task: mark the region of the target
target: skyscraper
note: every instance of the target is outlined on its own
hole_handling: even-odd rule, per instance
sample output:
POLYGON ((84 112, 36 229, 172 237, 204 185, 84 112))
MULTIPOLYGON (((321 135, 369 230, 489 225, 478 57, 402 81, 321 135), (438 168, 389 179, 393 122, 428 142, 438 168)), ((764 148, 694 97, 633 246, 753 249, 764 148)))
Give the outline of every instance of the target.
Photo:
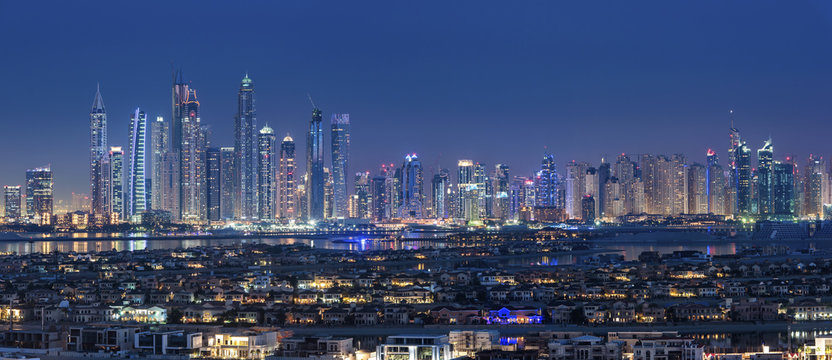
POLYGON ((407 219, 421 219, 423 208, 423 176, 421 163, 416 154, 410 154, 406 156, 401 168, 401 207, 399 210, 399 217, 407 219))
POLYGON ((39 225, 49 225, 52 223, 53 207, 53 174, 50 168, 46 167, 27 170, 26 175, 27 185, 26 192, 27 212, 30 218, 35 223, 39 225))
POLYGON ((387 215, 387 197, 386 176, 377 176, 372 178, 371 189, 371 219, 375 221, 381 221, 386 219, 387 215))
POLYGON ((165 187, 162 186, 163 182, 162 178, 163 174, 163 162, 165 155, 169 150, 169 126, 162 116, 157 116, 155 121, 151 124, 151 166, 150 170, 151 188, 151 198, 149 207, 155 210, 159 210, 163 209, 162 203, 167 194, 165 187))
POLYGON ((581 202, 586 189, 585 178, 589 164, 582 162, 577 162, 573 160, 567 164, 566 171, 566 191, 565 208, 567 216, 571 219, 580 219, 582 215, 581 202))
POLYGON ((706 192, 708 199, 708 212, 717 215, 727 215, 728 213, 725 208, 726 199, 724 169, 719 165, 718 156, 713 150, 709 149, 706 154, 707 166, 706 170, 707 172, 707 185, 706 192))
POLYGON ((266 125, 259 131, 258 142, 258 212, 257 216, 262 221, 274 221, 276 216, 275 207, 275 193, 276 189, 275 176, 275 137, 273 129, 266 125))
POLYGON ((558 194, 557 190, 558 186, 558 176, 554 156, 550 153, 545 153, 542 160, 540 172, 538 174, 538 186, 536 199, 538 207, 556 207, 558 204, 558 194))
POLYGON ((125 218, 125 204, 124 181, 124 153, 122 147, 110 147, 108 163, 109 163, 109 187, 108 192, 110 199, 110 219, 118 221, 125 218), (112 218, 115 213, 115 219, 112 218))
POLYGON ((204 129, 202 128, 199 113, 199 103, 194 89, 189 89, 186 99, 181 106, 182 115, 182 147, 180 155, 180 195, 181 199, 180 208, 182 221, 189 222, 198 222, 203 220, 206 212, 205 205, 205 160, 204 162, 206 142, 204 129))
POLYGON ((146 133, 147 119, 145 112, 137 108, 131 116, 129 131, 128 153, 127 194, 126 216, 128 220, 131 216, 138 215, 147 210, 147 203, 145 177, 146 133))
POLYGON ((782 163, 778 161, 773 163, 771 188, 772 212, 775 217, 789 219, 794 215, 794 205, 795 196, 794 191, 795 187, 794 176, 795 169, 793 164, 789 163, 782 163))
POLYGON ((586 223, 592 223, 595 221, 596 215, 595 211, 596 207, 596 203, 594 197, 589 194, 582 196, 581 205, 581 219, 586 223))
POLYGON ((746 146, 745 142, 741 140, 739 132, 733 125, 730 132, 731 146, 730 152, 731 156, 731 181, 735 189, 736 203, 734 211, 735 215, 739 214, 742 215, 751 213, 752 198, 751 187, 751 183, 752 171, 750 161, 750 149, 746 146))
POLYGON ((105 107, 100 92, 100 88, 97 86, 95 97, 90 114, 90 187, 92 202, 91 211, 93 215, 102 215, 107 213, 105 206, 105 195, 102 187, 106 182, 104 178, 106 174, 102 173, 101 166, 101 161, 105 156, 107 149, 107 119, 105 107))
POLYGON ((448 218, 450 214, 448 210, 448 198, 447 198, 450 185, 450 177, 447 169, 440 169, 434 176, 431 183, 432 195, 432 201, 433 217, 437 219, 444 219, 448 218))
POLYGON ((804 183, 804 215, 813 219, 819 219, 823 218, 823 189, 824 181, 827 177, 825 168, 822 157, 817 155, 811 154, 808 159, 807 165, 804 174, 805 178, 804 183))
POLYGON ((306 192, 308 211, 308 220, 317 221, 324 220, 324 184, 326 180, 324 174, 324 158, 322 122, 322 114, 320 109, 314 106, 307 136, 307 173, 306 192))
POLYGON ((349 114, 333 114, 331 118, 331 153, 333 184, 333 196, 334 200, 333 213, 333 217, 338 218, 348 217, 348 188, 347 177, 349 165, 350 137, 350 123, 349 114))
POLYGON ((606 205, 605 191, 604 191, 606 182, 611 176, 611 168, 610 164, 606 160, 606 158, 602 158, 598 170, 598 195, 596 198, 596 200, 598 211, 596 214, 596 218, 603 218, 606 205))
POLYGON ((510 216, 510 210, 509 195, 511 192, 510 186, 509 169, 508 165, 504 164, 497 164, 494 168, 494 178, 493 182, 494 196, 492 200, 494 204, 494 217, 498 218, 501 220, 507 220, 510 216))
POLYGON ((221 165, 221 151, 217 148, 208 148, 205 155, 206 161, 206 205, 207 212, 206 216, 209 221, 219 221, 221 217, 222 198, 221 197, 222 176, 221 165))
POLYGON ((353 198, 355 202, 354 206, 355 210, 351 217, 362 219, 371 219, 371 207, 372 197, 370 172, 359 172, 355 174, 354 184, 355 192, 353 198))
POLYGON ((19 185, 12 186, 7 184, 4 188, 4 204, 6 223, 15 223, 21 221, 21 186, 19 185))
POLYGON ((235 149, 238 155, 235 162, 237 177, 237 189, 236 194, 238 198, 236 207, 238 208, 239 218, 243 220, 249 220, 256 219, 258 214, 257 180, 258 176, 257 164, 258 156, 256 125, 255 92, 253 83, 247 73, 241 82, 238 94, 238 110, 235 120, 235 149))
POLYGON ((764 146, 757 151, 758 162, 757 173, 757 205, 758 213, 764 217, 769 214, 773 213, 772 195, 773 167, 773 148, 771 138, 764 143, 764 146))
POLYGON ((234 207, 236 175, 235 170, 236 153, 234 147, 222 147, 220 150, 220 210, 220 219, 225 220, 230 220, 235 218, 234 207))
POLYGON ((180 172, 179 153, 172 151, 163 153, 162 162, 161 178, 156 181, 160 181, 164 196, 161 199, 161 206, 159 209, 169 212, 174 218, 178 219, 180 215, 180 204, 181 198, 180 193, 181 189, 180 184, 180 172))
POLYGON ((480 189, 476 183, 475 168, 473 161, 469 160, 458 160, 458 177, 457 177, 459 204, 457 217, 467 221, 480 221, 480 192, 485 189, 480 189))
POLYGON ((681 154, 673 154, 670 159, 671 173, 671 185, 672 207, 670 214, 675 215, 682 214, 686 214, 690 212, 688 205, 688 168, 685 155, 681 154))
POLYGON ((278 200, 279 218, 286 220, 293 220, 298 217, 297 210, 296 183, 295 142, 288 133, 283 139, 280 149, 280 160, 278 174, 278 200))
POLYGON ((708 202, 707 190, 708 184, 707 171, 706 167, 698 163, 695 163, 688 168, 688 188, 687 192, 688 196, 688 212, 694 214, 707 214, 709 201, 708 202))

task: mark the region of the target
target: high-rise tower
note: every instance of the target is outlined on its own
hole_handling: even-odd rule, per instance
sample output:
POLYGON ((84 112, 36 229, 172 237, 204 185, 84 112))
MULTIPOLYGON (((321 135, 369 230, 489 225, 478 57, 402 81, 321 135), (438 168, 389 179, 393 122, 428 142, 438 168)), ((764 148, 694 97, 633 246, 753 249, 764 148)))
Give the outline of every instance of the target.
POLYGON ((32 221, 39 225, 50 225, 53 212, 53 173, 49 167, 35 169, 27 170, 26 175, 26 202, 28 215, 32 221))
POLYGON ((406 156, 401 169, 401 206, 399 210, 399 214, 401 218, 414 219, 421 219, 423 208, 423 176, 421 163, 416 154, 410 154, 406 156))
POLYGON ((307 135, 307 181, 306 192, 308 212, 308 220, 319 221, 325 219, 324 214, 324 184, 326 180, 324 173, 324 158, 322 122, 322 111, 313 105, 313 110, 307 135))
POLYGON ((150 188, 151 197, 149 207, 155 210, 159 210, 163 209, 162 203, 164 198, 168 195, 163 186, 163 167, 165 154, 169 151, 169 126, 162 116, 157 116, 151 127, 150 145, 151 151, 151 165, 150 169, 151 189, 150 188))
POLYGON ((538 174, 538 186, 536 200, 538 207, 555 207, 558 203, 558 178, 554 156, 552 153, 545 153, 541 162, 541 168, 538 174))
POLYGON ((221 175, 220 193, 220 218, 224 220, 230 220, 234 218, 234 195, 236 190, 235 185, 236 173, 234 172, 236 159, 236 153, 234 147, 222 147, 220 150, 220 169, 221 175))
POLYGON ((333 213, 333 218, 344 218, 348 217, 348 190, 347 177, 349 165, 350 133, 350 123, 349 114, 333 114, 331 118, 331 153, 333 184, 333 196, 334 200, 333 213))
POLYGON ((760 215, 767 215, 773 213, 772 191, 773 171, 773 148, 771 138, 764 143, 764 146, 757 151, 758 160, 757 177, 757 196, 758 204, 757 208, 760 215))
POLYGON ((146 134, 147 118, 145 112, 141 110, 137 107, 131 116, 129 134, 128 150, 127 195, 126 214, 129 219, 131 217, 147 210, 147 203, 145 177, 146 134))
POLYGON ((252 81, 247 74, 242 80, 238 94, 238 110, 235 120, 235 148, 237 155, 235 166, 237 192, 236 208, 240 219, 245 220, 257 219, 258 209, 257 185, 258 174, 257 165, 258 157, 256 125, 255 90, 252 81))
POLYGON ((199 113, 199 103, 194 89, 189 89, 187 97, 181 107, 182 115, 182 147, 180 155, 180 193, 181 201, 180 206, 181 220, 188 222, 197 222, 203 220, 206 212, 205 205, 205 148, 206 142, 204 129, 202 128, 199 113))
POLYGON ((205 153, 206 191, 206 216, 209 221, 219 221, 221 218, 222 196, 222 178, 221 155, 221 150, 217 148, 208 148, 205 153))
POLYGON ((258 208, 258 218, 262 221, 274 221, 275 217, 275 192, 276 188, 275 179, 275 137, 274 132, 267 124, 259 131, 258 144, 258 208))
POLYGON ((105 181, 106 174, 102 174, 101 164, 102 160, 107 152, 107 119, 106 112, 99 88, 97 86, 95 97, 90 114, 90 186, 92 205, 90 209, 93 215, 107 215, 105 193, 102 188, 105 181))
POLYGON ((283 139, 280 149, 280 160, 278 174, 278 200, 279 218, 287 220, 293 220, 297 218, 296 179, 295 141, 288 133, 283 139))

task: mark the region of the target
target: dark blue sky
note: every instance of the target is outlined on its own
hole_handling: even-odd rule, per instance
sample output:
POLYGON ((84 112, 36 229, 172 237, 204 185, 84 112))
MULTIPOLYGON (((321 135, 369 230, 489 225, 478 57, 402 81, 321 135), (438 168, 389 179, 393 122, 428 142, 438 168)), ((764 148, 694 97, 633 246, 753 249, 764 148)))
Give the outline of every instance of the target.
POLYGON ((352 114, 352 170, 375 170, 381 162, 400 162, 405 153, 420 153, 425 167, 453 167, 460 157, 488 163, 508 162, 514 174, 528 174, 537 167, 545 145, 555 153, 560 167, 573 158, 597 163, 602 154, 686 152, 691 161, 703 161, 706 148, 713 147, 726 159, 728 109, 735 108, 737 126, 755 151, 769 135, 773 136, 776 159, 790 152, 802 159, 811 152, 829 155, 832 107, 832 6, 822 1, 657 1, 653 2, 585 1, 566 3, 550 1, 493 2, 489 1, 260 1, 238 2, 188 1, 112 1, 40 2, 0 0, 0 151, 4 154, 0 171, 0 184, 22 184, 25 169, 51 163, 55 173, 57 197, 67 199, 71 191, 88 192, 88 114, 98 81, 108 109, 110 145, 125 145, 130 111, 139 105, 151 115, 170 116, 170 64, 175 61, 198 92, 204 122, 213 126, 213 146, 230 145, 239 81, 247 70, 257 85, 258 124, 268 123, 281 135, 291 131, 303 158, 306 125, 311 111, 306 95, 309 91, 328 119, 332 111, 352 114))

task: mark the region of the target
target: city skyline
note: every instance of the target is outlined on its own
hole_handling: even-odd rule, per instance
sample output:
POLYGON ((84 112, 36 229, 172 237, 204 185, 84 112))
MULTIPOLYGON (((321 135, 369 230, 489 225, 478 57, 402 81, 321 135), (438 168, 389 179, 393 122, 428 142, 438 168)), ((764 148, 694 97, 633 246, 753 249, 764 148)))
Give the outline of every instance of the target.
MULTIPOLYGON (((285 65, 279 71, 254 56, 244 61, 222 58, 224 65, 189 55, 177 55, 164 44, 149 46, 147 64, 131 64, 128 74, 118 67, 115 54, 70 74, 60 62, 36 71, 3 71, 10 84, 1 85, 0 96, 11 98, 11 84, 24 93, 33 84, 17 80, 23 72, 31 80, 60 79, 60 83, 37 91, 59 103, 59 117, 50 108, 27 106, 29 99, 10 102, 3 112, 3 119, 27 119, 18 123, 9 120, 10 132, 24 135, 3 138, 2 149, 13 154, 33 139, 22 125, 32 122, 48 125, 38 133, 45 143, 5 161, 0 184, 22 185, 24 170, 50 164, 55 174, 55 197, 68 202, 70 194, 89 192, 88 126, 89 106, 98 82, 107 101, 109 145, 126 147, 129 115, 138 104, 152 118, 159 115, 169 119, 171 59, 199 92, 201 121, 212 128, 211 146, 232 146, 235 92, 243 75, 249 73, 258 86, 258 118, 274 127, 276 134, 290 133, 304 150, 309 109, 305 94, 312 93, 326 118, 335 113, 350 113, 354 119, 349 172, 375 171, 381 163, 400 162, 404 154, 419 153, 427 176, 432 176, 438 165, 452 170, 458 159, 471 159, 491 166, 503 162, 511 167, 513 175, 530 174, 539 168, 539 155, 546 147, 562 170, 570 159, 597 164, 604 154, 610 159, 619 153, 686 154, 690 162, 704 163, 705 151, 710 148, 727 160, 725 129, 729 126, 728 109, 735 109, 735 124, 753 152, 773 133, 776 160, 790 153, 802 162, 811 154, 829 155, 822 138, 830 110, 823 100, 829 91, 829 70, 822 66, 832 51, 821 45, 829 36, 828 10, 819 5, 802 4, 786 7, 766 3, 753 11, 760 19, 711 14, 691 5, 655 5, 648 10, 674 10, 681 25, 664 28, 666 35, 653 35, 649 25, 666 25, 667 20, 637 18, 646 25, 625 27, 624 34, 614 34, 608 25, 592 31, 597 19, 582 27, 567 20, 563 29, 549 27, 535 11, 551 16, 563 13, 584 14, 585 9, 548 5, 520 7, 514 15, 481 9, 461 19, 471 32, 449 25, 452 15, 464 13, 471 5, 457 4, 436 15, 438 24, 419 36, 406 33, 386 21, 409 19, 400 9, 393 9, 393 20, 374 20, 397 30, 404 41, 386 59, 392 65, 368 70, 379 50, 370 46, 383 43, 377 36, 363 42, 346 41, 367 54, 348 53, 342 65, 322 54, 306 67, 293 62, 310 59, 299 55, 308 45, 286 39, 285 65), (520 59, 497 52, 481 60, 450 54, 448 46, 466 38, 463 54, 480 54, 492 46, 504 50, 514 47, 521 54, 541 56, 520 59), (686 34, 695 14, 715 21, 715 29, 703 29, 702 35, 713 47, 686 34), (660 49, 647 53, 625 52, 620 60, 599 60, 599 55, 614 53, 629 44, 660 49), (410 46, 419 61, 434 57, 448 68, 430 66, 431 62, 408 63, 402 46, 410 46), (573 55, 533 49, 532 44, 559 45, 575 51, 573 55), (597 67, 595 76, 586 66, 569 66, 570 72, 552 71, 591 57, 597 67), (499 20, 506 38, 477 23, 484 19, 499 20), (503 73, 491 74, 493 81, 475 79, 475 70, 504 69, 503 73), (794 26, 762 29, 763 20, 780 19, 794 26), (427 47, 422 39, 439 39, 439 29, 447 29, 449 38, 427 47), (767 50, 770 39, 792 56, 774 54, 767 50), (513 46, 507 35, 528 35, 528 42, 513 46), (344 85, 358 85, 363 78, 375 86, 346 91, 344 85), (399 74, 399 82, 379 81, 378 76, 399 74), (407 137, 398 133, 407 124, 418 124, 407 137), (675 35, 691 48, 667 43, 675 35), (530 119, 527 126, 511 126, 517 119, 530 119), (573 41, 590 40, 591 46, 575 47, 573 41), (671 79, 661 79, 670 70, 678 71, 671 79), (657 57, 650 62, 638 65, 649 54, 657 57), (489 146, 506 138, 508 145, 489 146), (682 10, 690 10, 693 15, 681 17, 682 10), (528 66, 529 70, 515 70, 516 65, 528 66), (612 75, 608 80, 600 80, 599 74, 612 75), (766 54, 767 61, 751 59, 766 54), (520 19, 531 20, 521 27, 520 19), (535 77, 525 71, 539 71, 535 77)), ((342 9, 335 5, 319 8, 313 4, 287 8, 289 14, 315 9, 325 18, 342 9)), ((33 66, 12 55, 2 61, 10 68, 26 69, 33 66)), ((610 20, 612 10, 622 10, 635 17, 635 9, 616 9, 613 5, 598 15, 610 20)), ((223 24, 218 30, 205 29, 209 35, 236 33, 223 24)), ((308 36, 320 41, 329 34, 324 28, 308 36)), ((156 33, 134 34, 141 41, 157 39, 156 33)), ((254 23, 269 35, 262 18, 252 14, 254 23)), ((35 32, 27 36, 30 41, 52 41, 35 32)), ((78 48, 60 47, 71 55, 86 46, 74 40, 78 48)), ((358 24, 347 32, 366 34, 369 29, 358 24)), ((217 7, 195 10, 217 16, 217 7)), ((14 26, 20 19, 4 19, 4 26, 14 26)), ((724 10, 737 10, 741 3, 731 3, 724 10)), ((45 20, 45 29, 61 24, 58 18, 54 24, 45 20)), ((81 24, 70 31, 92 31, 81 24)), ((12 12, 21 4, 2 4, 12 12)), ((305 172, 305 162, 299 161, 298 171, 305 172)), ((331 143, 326 130, 324 144, 331 143)), ((340 47, 328 39, 324 44, 340 47)), ((345 9, 353 14, 361 9, 345 9)))

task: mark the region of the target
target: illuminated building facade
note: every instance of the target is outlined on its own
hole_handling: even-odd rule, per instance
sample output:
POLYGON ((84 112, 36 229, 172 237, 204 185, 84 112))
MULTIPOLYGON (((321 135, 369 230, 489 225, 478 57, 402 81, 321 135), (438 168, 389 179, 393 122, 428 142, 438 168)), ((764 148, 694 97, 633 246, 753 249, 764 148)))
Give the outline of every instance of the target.
POLYGON ((4 188, 4 199, 5 221, 8 223, 15 223, 21 221, 21 185, 6 185, 4 188))
POLYGON ((236 175, 235 171, 236 153, 233 147, 221 147, 220 152, 220 219, 225 220, 230 220, 235 218, 235 207, 234 207, 236 175))
POLYGON ((297 209, 296 180, 295 143, 292 137, 287 134, 283 139, 280 149, 280 160, 278 174, 278 214, 281 219, 290 220, 295 220, 298 216, 297 209))
POLYGON ((206 199, 207 219, 210 221, 219 221, 221 218, 222 196, 222 182, 221 151, 217 148, 208 148, 205 153, 206 161, 206 199))
POLYGON ((771 138, 764 143, 764 146, 757 151, 758 162, 757 173, 757 209, 759 214, 765 217, 773 212, 772 186, 773 176, 773 148, 771 138))
POLYGON ((117 219, 125 219, 125 203, 124 180, 124 153, 122 147, 111 147, 109 153, 109 172, 110 178, 109 182, 110 210, 111 219, 114 213, 117 219))
POLYGON ((259 131, 258 142, 258 219, 265 221, 272 221, 276 218, 275 205, 275 194, 276 190, 275 175, 275 137, 273 129, 266 125, 259 131))
POLYGON ((258 212, 258 150, 256 126, 255 88, 247 73, 242 80, 238 94, 238 111, 235 118, 235 141, 234 148, 237 153, 235 161, 236 183, 237 188, 235 201, 239 220, 252 220, 257 218, 258 212))
POLYGON ((406 156, 401 169, 401 206, 399 210, 399 217, 409 219, 421 219, 423 216, 423 174, 421 162, 418 158, 416 154, 410 154, 406 156))
POLYGON ((46 167, 27 170, 26 175, 27 184, 26 191, 27 214, 34 223, 41 225, 50 225, 53 212, 53 174, 50 168, 46 167))
POLYGON ((105 179, 106 175, 101 168, 101 163, 106 154, 107 148, 107 116, 102 97, 99 89, 97 86, 95 97, 90 114, 90 188, 92 201, 91 212, 94 214, 106 214, 106 195, 103 187, 106 183, 105 179))
POLYGON ((128 156, 126 210, 126 215, 128 219, 147 210, 147 202, 145 176, 146 140, 147 118, 145 112, 141 110, 137 107, 131 116, 129 132, 129 139, 127 152, 128 156))
POLYGON ((307 173, 306 188, 307 212, 308 220, 316 221, 324 220, 324 186, 326 180, 324 174, 324 158, 322 122, 322 114, 320 109, 314 107, 309 125, 309 129, 307 135, 307 173))
POLYGON ((331 153, 333 184, 333 218, 343 218, 348 217, 348 188, 347 177, 349 166, 350 138, 350 121, 349 114, 333 114, 331 118, 331 153))
POLYGON ((199 103, 194 89, 189 89, 186 99, 182 106, 182 149, 180 155, 180 195, 181 199, 180 208, 182 221, 194 223, 204 220, 206 215, 205 200, 205 160, 204 162, 206 143, 205 129, 202 128, 199 113, 199 103))
POLYGON ((162 208, 163 199, 167 196, 166 188, 162 186, 163 168, 165 154, 169 151, 169 125, 162 116, 157 116, 155 121, 151 123, 150 138, 151 156, 150 179, 150 195, 149 208, 156 210, 164 209, 162 208))

